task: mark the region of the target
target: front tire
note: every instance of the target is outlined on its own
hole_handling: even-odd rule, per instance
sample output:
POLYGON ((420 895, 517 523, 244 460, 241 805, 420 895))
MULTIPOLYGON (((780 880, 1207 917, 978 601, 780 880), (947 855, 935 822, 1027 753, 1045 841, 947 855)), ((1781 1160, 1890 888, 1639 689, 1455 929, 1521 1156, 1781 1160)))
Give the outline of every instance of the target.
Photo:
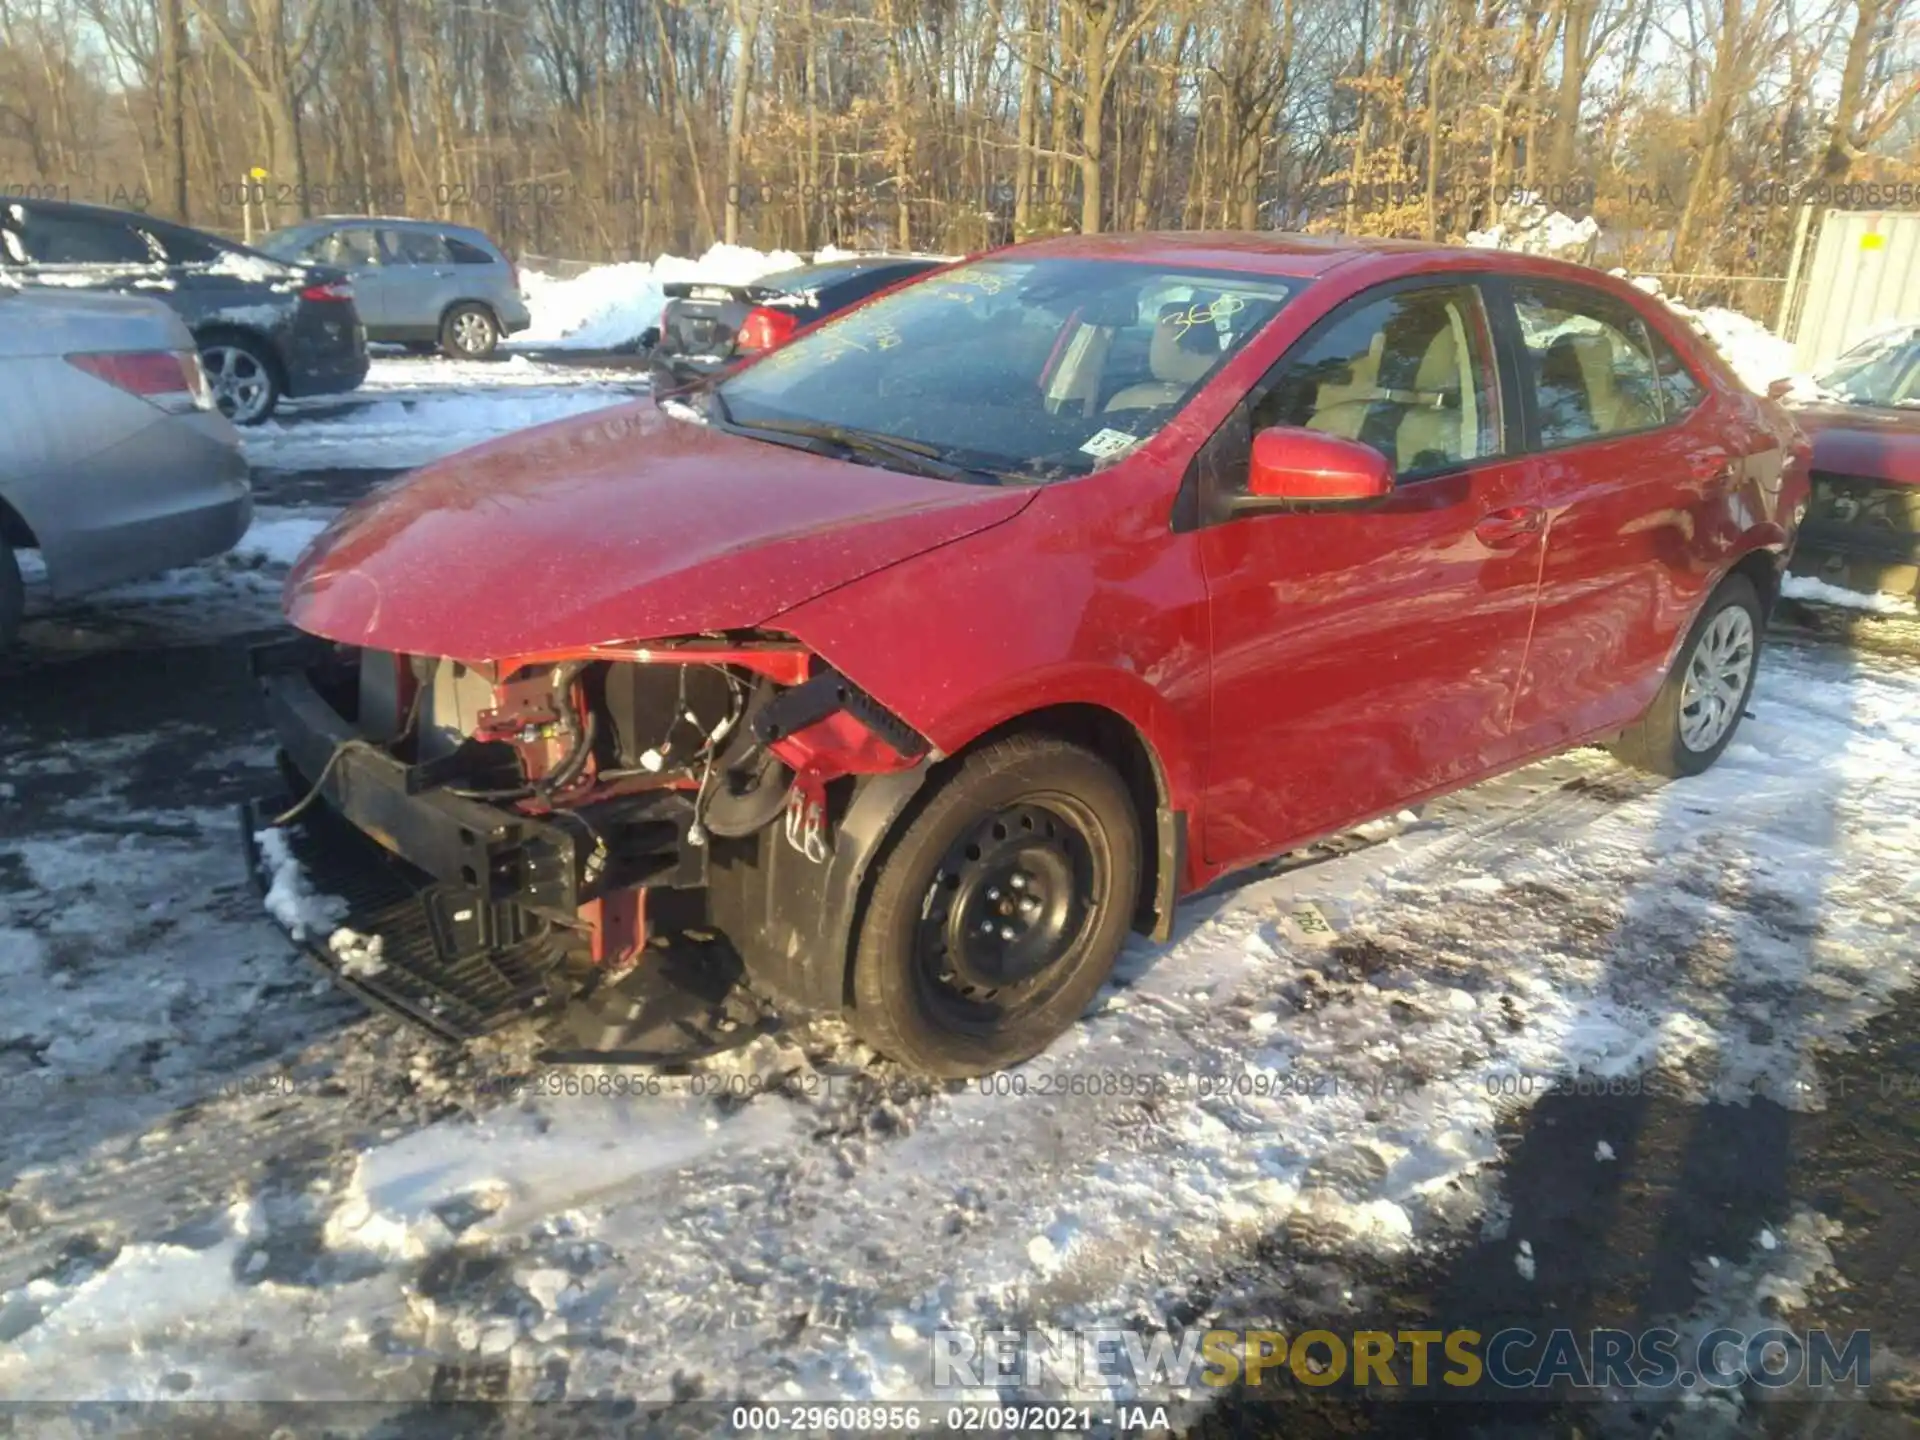
POLYGON ((462 303, 449 310, 442 320, 440 344, 442 351, 449 358, 474 360, 485 359, 491 356, 500 338, 498 326, 492 314, 485 306, 474 303, 462 303))
POLYGON ((1721 583, 1696 620, 1674 666, 1647 712, 1610 746, 1617 759, 1652 773, 1673 778, 1696 775, 1711 767, 1731 742, 1755 685, 1764 620, 1757 593, 1749 578, 1734 574, 1721 583))
POLYGON ((1036 1055, 1076 1021, 1108 977, 1131 926, 1142 871, 1140 828, 1131 797, 1114 768, 1094 754, 1052 736, 1020 735, 990 744, 966 757, 909 821, 880 863, 855 944, 850 1023, 868 1045, 915 1070, 941 1078, 968 1078, 1010 1066, 1036 1055))

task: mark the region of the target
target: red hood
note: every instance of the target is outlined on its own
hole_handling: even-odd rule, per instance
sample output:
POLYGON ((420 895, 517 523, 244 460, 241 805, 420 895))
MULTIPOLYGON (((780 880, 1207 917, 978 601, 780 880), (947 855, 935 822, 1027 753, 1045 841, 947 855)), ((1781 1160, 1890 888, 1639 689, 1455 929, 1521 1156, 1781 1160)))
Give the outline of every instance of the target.
POLYGON ((287 615, 300 629, 358 646, 479 661, 711 630, 751 627, 847 581, 1011 518, 1035 492, 951 483, 831 459, 669 418, 645 400, 513 435, 437 462, 357 502, 322 533, 291 571, 286 590, 287 615))
POLYGON ((1874 479, 1897 484, 1920 485, 1920 411, 1838 403, 1823 403, 1792 408, 1792 416, 1813 442, 1813 468, 1823 472, 1874 479))

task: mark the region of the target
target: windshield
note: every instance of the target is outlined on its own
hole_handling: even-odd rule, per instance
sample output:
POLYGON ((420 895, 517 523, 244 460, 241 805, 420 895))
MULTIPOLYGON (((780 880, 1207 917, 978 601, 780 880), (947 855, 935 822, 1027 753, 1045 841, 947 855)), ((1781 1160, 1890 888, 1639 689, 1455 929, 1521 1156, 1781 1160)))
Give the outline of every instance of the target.
POLYGON ((1853 348, 1815 377, 1818 384, 1842 400, 1857 404, 1889 406, 1920 404, 1920 330, 1909 326, 1883 333, 1853 348))
POLYGON ((1163 427, 1218 368, 1281 309, 1296 283, 1273 277, 1085 259, 984 260, 929 277, 809 331, 718 387, 724 421, 743 427, 791 425, 821 426, 900 441, 957 466, 1021 483, 1078 476, 1124 456, 1163 427))

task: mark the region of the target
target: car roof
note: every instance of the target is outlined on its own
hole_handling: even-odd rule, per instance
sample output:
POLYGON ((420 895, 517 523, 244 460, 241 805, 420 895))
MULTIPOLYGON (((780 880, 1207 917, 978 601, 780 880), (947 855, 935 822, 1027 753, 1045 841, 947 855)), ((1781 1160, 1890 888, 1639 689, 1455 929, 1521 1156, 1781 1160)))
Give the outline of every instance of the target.
POLYGON ((450 234, 462 237, 477 237, 493 247, 494 242, 481 229, 460 223, 400 216, 350 214, 339 214, 310 217, 283 228, 289 229, 315 227, 332 228, 349 224, 361 224, 439 234, 450 234))
POLYGON ((48 213, 78 218, 139 224, 146 227, 189 232, 223 244, 235 243, 216 234, 198 229, 192 225, 125 208, 104 206, 85 202, 52 200, 15 196, 0 196, 0 204, 33 209, 48 213))
POLYGON ((1343 235, 1323 235, 1276 231, 1177 231, 1068 235, 1025 242, 991 254, 1025 254, 1157 262, 1213 269, 1240 269, 1298 278, 1316 278, 1344 265, 1372 262, 1373 268, 1423 268, 1406 263, 1423 260, 1451 263, 1459 268, 1566 276, 1590 283, 1607 278, 1592 267, 1509 251, 1422 241, 1343 235))

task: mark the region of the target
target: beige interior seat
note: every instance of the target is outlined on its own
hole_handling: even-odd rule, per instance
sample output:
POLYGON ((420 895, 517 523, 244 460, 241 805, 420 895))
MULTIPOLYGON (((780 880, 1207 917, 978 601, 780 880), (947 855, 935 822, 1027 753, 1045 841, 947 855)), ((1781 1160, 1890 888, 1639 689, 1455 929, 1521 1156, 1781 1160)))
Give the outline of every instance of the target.
MULTIPOLYGON (((1472 386, 1464 386, 1463 336, 1451 325, 1434 336, 1423 355, 1416 372, 1409 407, 1395 433, 1396 470, 1403 472, 1431 464, 1434 454, 1449 462, 1473 457, 1473 449, 1466 444, 1466 406, 1472 386)), ((1478 434, 1477 418, 1472 434, 1478 434)))
POLYGON ((1211 323, 1181 325, 1175 319, 1190 313, 1189 303, 1172 303, 1161 306, 1150 343, 1147 363, 1154 380, 1122 388, 1104 405, 1105 412, 1158 408, 1179 402, 1191 387, 1206 376, 1220 357, 1218 333, 1211 323))
POLYGON ((1317 389, 1313 411, 1305 422, 1305 427, 1349 439, 1357 439, 1371 407, 1379 398, 1378 375, 1386 337, 1384 330, 1376 331, 1366 354, 1354 358, 1347 379, 1321 383, 1317 389))

